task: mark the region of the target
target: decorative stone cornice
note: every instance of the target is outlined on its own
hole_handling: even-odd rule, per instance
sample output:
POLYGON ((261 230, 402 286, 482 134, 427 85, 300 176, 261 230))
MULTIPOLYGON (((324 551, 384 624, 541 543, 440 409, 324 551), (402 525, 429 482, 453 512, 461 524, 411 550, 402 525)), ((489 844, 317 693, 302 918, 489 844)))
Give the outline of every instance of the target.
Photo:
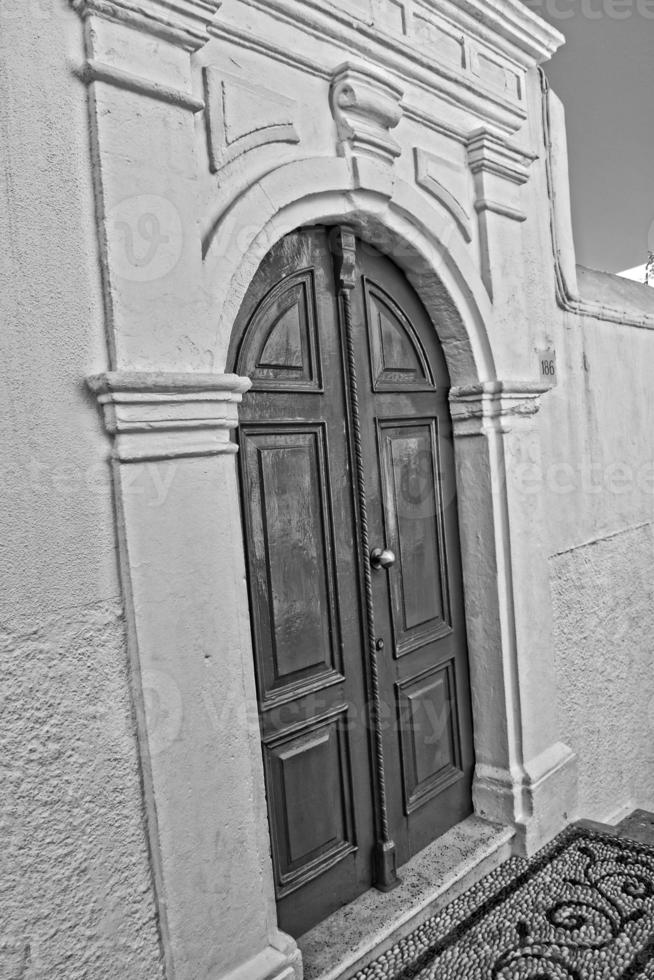
MULTIPOLYGON (((458 18, 467 17, 477 22, 484 34, 489 34, 493 40, 500 41, 510 49, 511 55, 530 67, 535 63, 540 63, 550 58, 564 41, 564 35, 527 7, 523 0, 447 0, 442 4, 442 0, 438 7, 448 11, 455 8, 458 18)), ((435 0, 427 0, 428 5, 436 6, 435 0)))
POLYGON ((84 18, 94 15, 101 18, 120 22, 180 46, 188 51, 194 51, 203 46, 208 39, 207 28, 222 4, 222 0, 71 0, 73 8, 84 18))
POLYGON ((525 184, 529 178, 529 168, 537 156, 512 145, 495 133, 487 129, 483 128, 475 131, 468 140, 468 160, 471 172, 475 174, 492 174, 517 185, 525 184))
POLYGON ((451 414, 455 436, 459 437, 477 435, 489 427, 505 431, 511 427, 512 422, 522 419, 528 419, 538 412, 542 395, 552 388, 548 385, 541 382, 501 381, 491 381, 472 385, 455 387, 450 390, 449 397, 451 414))
POLYGON ((125 462, 234 453, 238 450, 228 434, 238 425, 238 405, 251 385, 250 379, 231 374, 204 374, 125 371, 104 373, 87 378, 88 387, 95 393, 103 410, 106 430, 115 437, 114 457, 125 462))
POLYGON ((391 78, 381 71, 372 69, 365 65, 346 62, 338 67, 333 73, 330 92, 330 105, 337 128, 339 154, 346 156, 359 156, 370 157, 390 166, 401 153, 401 146, 389 133, 397 126, 402 116, 401 100, 404 92, 391 78))
MULTIPOLYGON (((240 0, 240 5, 252 6, 261 16, 248 19, 247 27, 235 23, 235 18, 215 20, 209 32, 231 43, 246 47, 287 64, 292 63, 323 78, 327 67, 304 53, 315 49, 313 42, 303 43, 302 34, 331 43, 374 66, 391 72, 393 77, 430 93, 435 93, 465 113, 461 131, 468 132, 483 120, 510 134, 516 132, 526 121, 526 73, 537 64, 548 59, 563 42, 563 36, 518 0, 387 0, 375 0, 372 4, 356 0, 240 0)), ((406 105, 405 113, 426 116, 417 105, 406 105)))

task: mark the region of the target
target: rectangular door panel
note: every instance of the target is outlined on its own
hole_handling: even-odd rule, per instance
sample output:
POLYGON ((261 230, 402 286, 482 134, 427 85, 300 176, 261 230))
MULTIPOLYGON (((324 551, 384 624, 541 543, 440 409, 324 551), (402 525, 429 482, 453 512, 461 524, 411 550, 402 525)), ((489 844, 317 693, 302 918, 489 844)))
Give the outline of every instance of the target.
POLYGON ((447 575, 441 517, 442 509, 439 481, 437 420, 411 420, 379 422, 379 434, 385 519, 388 544, 396 554, 397 562, 389 579, 392 596, 392 613, 396 656, 402 656, 449 632, 450 624, 447 575))
POLYGON ((455 668, 453 660, 424 672, 413 679, 396 684, 404 788, 405 810, 407 815, 442 791, 453 782, 462 777, 461 760, 462 756, 455 684, 455 668))
POLYGON ((254 432, 245 427, 242 433, 242 451, 245 457, 250 507, 253 577, 259 614, 256 618, 255 640, 262 703, 277 702, 280 695, 297 695, 318 683, 323 684, 329 674, 340 676, 340 652, 333 540, 333 525, 326 465, 327 453, 325 428, 320 424, 289 429, 277 428, 254 432))
POLYGON ((347 741, 347 706, 342 706, 330 714, 316 718, 265 741, 264 752, 270 808, 273 812, 273 857, 277 894, 281 897, 313 879, 355 850, 354 822, 349 751, 347 741))

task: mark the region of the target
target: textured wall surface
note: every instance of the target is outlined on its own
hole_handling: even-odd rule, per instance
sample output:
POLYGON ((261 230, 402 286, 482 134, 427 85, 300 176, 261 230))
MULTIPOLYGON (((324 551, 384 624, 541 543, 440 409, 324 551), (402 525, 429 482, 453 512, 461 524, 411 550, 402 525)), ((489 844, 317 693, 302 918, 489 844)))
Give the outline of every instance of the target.
POLYGON ((563 737, 579 756, 580 816, 607 821, 629 805, 653 808, 654 798, 654 673, 652 666, 654 650, 654 530, 651 522, 551 557, 550 564, 554 608, 556 661, 563 737))
POLYGON ((3 789, 0 805, 0 918, 3 924, 0 940, 0 978, 38 978, 53 980, 155 980, 162 976, 140 799, 141 794, 128 694, 122 613, 117 603, 97 603, 65 610, 37 626, 5 622, 0 631, 0 670, 3 676, 0 736, 0 770, 3 789))
POLYGON ((161 971, 128 684, 124 626, 120 611, 108 442, 83 377, 107 366, 89 158, 86 90, 71 72, 82 59, 82 24, 66 3, 3 4, 0 13, 0 354, 4 372, 0 393, 0 441, 2 445, 0 533, 0 979, 158 980, 161 971))
POLYGON ((107 356, 94 219, 85 88, 70 73, 82 54, 81 23, 63 3, 30 5, 29 15, 10 2, 0 9, 0 241, 0 362, 6 366, 0 391, 0 437, 3 448, 0 488, 7 505, 0 508, 0 539, 4 548, 0 612, 29 611, 36 613, 118 595, 110 479, 107 462, 108 447, 92 397, 85 387, 85 374, 105 368, 107 356))

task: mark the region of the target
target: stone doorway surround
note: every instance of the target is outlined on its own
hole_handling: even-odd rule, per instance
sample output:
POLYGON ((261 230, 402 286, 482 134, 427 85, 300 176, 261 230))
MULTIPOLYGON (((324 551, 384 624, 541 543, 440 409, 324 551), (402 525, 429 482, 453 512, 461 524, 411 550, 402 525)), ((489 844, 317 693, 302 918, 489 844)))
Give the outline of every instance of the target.
POLYGON ((526 492, 520 474, 539 464, 538 410, 548 389, 534 378, 532 361, 509 345, 506 337, 530 316, 521 291, 505 280, 507 267, 521 275, 522 231, 530 209, 523 195, 536 154, 529 144, 529 79, 562 39, 516 0, 423 0, 337 0, 137 0, 70 0, 81 19, 85 56, 74 69, 87 88, 109 362, 107 372, 88 377, 111 437, 122 581, 130 628, 132 686, 153 876, 168 980, 289 980, 302 974, 298 945, 277 929, 261 759, 233 439, 241 397, 250 381, 229 373, 233 319, 259 262, 274 242, 299 225, 347 223, 403 268, 437 327, 450 373, 476 757, 473 797, 476 815, 514 829, 518 848, 530 853, 575 816, 575 757, 559 740, 555 706, 550 604, 540 497, 526 492), (427 29, 448 54, 444 68, 415 42, 427 29), (305 101, 274 95, 274 82, 286 91, 299 71, 306 82, 305 101), (163 489, 155 502, 141 491, 148 478, 163 489))

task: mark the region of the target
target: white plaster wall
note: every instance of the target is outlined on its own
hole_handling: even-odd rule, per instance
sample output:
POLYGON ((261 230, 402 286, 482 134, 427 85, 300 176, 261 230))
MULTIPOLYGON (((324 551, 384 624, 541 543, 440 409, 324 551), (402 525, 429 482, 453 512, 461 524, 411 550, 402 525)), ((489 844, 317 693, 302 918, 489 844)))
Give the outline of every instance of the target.
MULTIPOLYGON (((556 387, 544 397, 539 420, 543 441, 542 471, 527 489, 544 494, 554 621, 554 650, 562 736, 579 758, 579 815, 611 823, 631 807, 654 805, 654 673, 651 668, 654 647, 654 603, 652 597, 654 494, 654 399, 651 382, 654 365, 654 330, 561 311, 555 304, 549 227, 543 222, 530 229, 527 251, 527 288, 531 291, 534 316, 529 329, 532 350, 548 347, 556 349, 558 378, 556 387)), ((654 305, 649 289, 609 276, 578 269, 578 292, 588 301, 625 311, 624 319, 654 314, 654 305)), ((543 160, 536 162, 536 188, 545 197, 543 160)), ((565 135, 559 123, 552 136, 565 160, 565 135)), ((575 269, 570 236, 565 264, 575 269)), ((566 187, 556 187, 557 199, 567 202, 566 187)))
POLYGON ((5 980, 16 977, 155 980, 161 973, 128 685, 124 622, 120 606, 107 443, 93 402, 83 387, 84 375, 107 367, 87 140, 86 91, 70 72, 81 59, 81 23, 65 3, 9 3, 0 8, 0 250, 2 478, 0 596, 0 766, 3 789, 0 801, 0 976, 5 980))
POLYGON ((654 331, 568 315, 556 338, 559 383, 543 402, 543 425, 548 464, 542 476, 550 510, 551 554, 654 518, 654 444, 651 439, 654 423, 654 400, 650 380, 654 367, 654 331))
POLYGON ((556 669, 563 736, 579 756, 580 814, 603 821, 617 819, 634 806, 654 807, 654 740, 651 735, 654 729, 652 610, 654 603, 654 529, 650 522, 550 558, 555 619, 556 669))
POLYGON ((556 343, 561 375, 558 388, 545 398, 542 423, 547 448, 542 476, 548 517, 551 584, 554 604, 554 649, 563 737, 579 756, 581 816, 610 822, 630 807, 654 805, 654 671, 653 535, 654 501, 654 405, 650 381, 654 364, 654 332, 571 316, 556 343))

